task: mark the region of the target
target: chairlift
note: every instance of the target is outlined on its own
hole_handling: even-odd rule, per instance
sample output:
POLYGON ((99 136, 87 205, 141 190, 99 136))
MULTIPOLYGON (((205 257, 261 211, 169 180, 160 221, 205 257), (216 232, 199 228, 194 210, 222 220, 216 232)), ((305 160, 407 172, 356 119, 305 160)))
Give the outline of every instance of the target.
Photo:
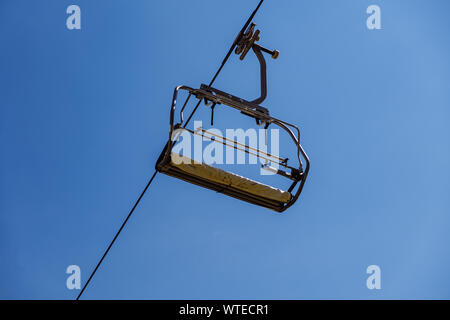
POLYGON ((300 143, 300 132, 297 126, 288 122, 276 118, 270 115, 269 110, 261 105, 267 95, 266 61, 263 54, 269 54, 273 59, 277 59, 279 52, 275 50, 270 50, 256 43, 260 38, 260 30, 255 30, 256 25, 252 22, 245 30, 240 32, 234 43, 234 53, 239 55, 240 60, 244 60, 251 48, 260 63, 260 81, 261 93, 259 98, 249 101, 204 84, 197 89, 182 85, 175 88, 170 111, 170 126, 168 142, 159 157, 156 164, 156 170, 167 175, 177 178, 256 205, 271 209, 278 212, 282 212, 294 204, 300 196, 309 171, 310 161, 300 143), (245 115, 255 119, 257 125, 262 126, 266 129, 272 124, 284 130, 288 134, 296 148, 298 165, 289 165, 289 159, 273 155, 215 134, 202 128, 191 130, 186 128, 188 122, 198 106, 194 110, 188 120, 184 121, 183 113, 191 97, 197 99, 199 104, 202 103, 211 109, 211 125, 213 124, 215 107, 219 105, 233 108, 245 115), (173 138, 175 130, 185 130, 193 134, 219 141, 227 146, 253 155, 263 160, 262 167, 292 181, 287 190, 282 190, 242 176, 190 159, 171 151, 176 143, 173 138), (179 91, 186 91, 188 95, 179 113, 179 122, 175 123, 175 113, 179 91), (277 163, 276 168, 268 164, 277 163), (303 169, 303 160, 305 164, 303 169))

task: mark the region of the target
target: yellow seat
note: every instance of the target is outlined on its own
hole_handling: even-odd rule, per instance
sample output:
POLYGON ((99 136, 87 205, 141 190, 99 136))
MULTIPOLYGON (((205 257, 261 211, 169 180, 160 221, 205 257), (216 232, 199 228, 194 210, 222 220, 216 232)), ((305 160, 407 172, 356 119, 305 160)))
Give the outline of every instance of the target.
POLYGON ((165 174, 215 191, 253 204, 261 206, 280 212, 293 200, 292 196, 290 192, 281 190, 221 169, 202 163, 200 163, 191 159, 172 152, 166 158, 164 150, 157 162, 156 167, 158 171, 165 174))
POLYGON ((203 163, 200 163, 191 159, 172 152, 171 155, 171 165, 188 174, 216 183, 224 185, 258 196, 279 202, 286 203, 291 200, 291 195, 289 192, 281 190, 241 176, 203 163))

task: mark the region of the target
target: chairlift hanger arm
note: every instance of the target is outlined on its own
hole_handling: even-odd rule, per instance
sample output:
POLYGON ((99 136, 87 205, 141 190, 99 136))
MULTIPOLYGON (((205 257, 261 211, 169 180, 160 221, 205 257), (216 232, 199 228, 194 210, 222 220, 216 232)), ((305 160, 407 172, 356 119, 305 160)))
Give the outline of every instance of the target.
POLYGON ((261 92, 260 97, 251 101, 252 103, 259 104, 263 102, 267 96, 267 79, 266 62, 264 57, 263 52, 271 55, 272 59, 277 59, 279 55, 279 50, 270 50, 256 43, 256 42, 260 40, 260 30, 255 30, 256 24, 251 23, 239 42, 236 47, 235 53, 240 55, 240 60, 244 60, 244 59, 251 48, 257 58, 260 65, 260 82, 261 92))

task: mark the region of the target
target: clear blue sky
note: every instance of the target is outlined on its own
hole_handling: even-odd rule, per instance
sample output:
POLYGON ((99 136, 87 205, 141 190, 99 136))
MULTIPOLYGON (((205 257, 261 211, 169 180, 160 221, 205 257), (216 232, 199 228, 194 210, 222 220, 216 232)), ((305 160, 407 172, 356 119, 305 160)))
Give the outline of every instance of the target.
MULTIPOLYGON (((281 52, 278 61, 269 60, 269 95, 264 104, 278 117, 297 123, 302 129, 303 144, 312 161, 310 176, 300 200, 283 216, 159 174, 86 291, 84 299, 123 299, 304 299, 450 298, 450 203, 449 196, 450 166, 450 40, 449 1, 394 0, 286 1, 266 0, 255 19, 262 31, 262 43, 281 52), (366 7, 377 3, 382 9, 382 30, 369 31, 366 27, 366 7), (382 290, 366 289, 366 268, 373 263, 382 269, 382 290)), ((38 299, 74 299, 79 292, 65 288, 67 265, 80 265, 85 282, 149 178, 167 137, 169 109, 173 87, 180 84, 195 86, 208 82, 257 1, 210 1, 2 0, 0 4, 0 298, 38 299), (66 30, 66 7, 72 3, 82 7, 82 31, 66 30)), ((243 64, 234 55, 215 84, 218 88, 249 98, 258 94, 257 60, 252 56, 243 64)))

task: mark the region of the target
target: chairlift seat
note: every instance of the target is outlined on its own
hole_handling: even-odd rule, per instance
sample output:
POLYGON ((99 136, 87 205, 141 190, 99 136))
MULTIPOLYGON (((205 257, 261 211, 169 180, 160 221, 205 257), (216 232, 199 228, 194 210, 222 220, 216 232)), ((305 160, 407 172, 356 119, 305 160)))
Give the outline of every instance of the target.
POLYGON ((196 161, 176 153, 172 152, 170 158, 162 163, 158 161, 158 166, 160 171, 166 174, 186 181, 236 198, 242 200, 278 211, 282 209, 291 199, 292 196, 290 192, 284 191, 267 185, 215 167, 202 163, 196 161))

